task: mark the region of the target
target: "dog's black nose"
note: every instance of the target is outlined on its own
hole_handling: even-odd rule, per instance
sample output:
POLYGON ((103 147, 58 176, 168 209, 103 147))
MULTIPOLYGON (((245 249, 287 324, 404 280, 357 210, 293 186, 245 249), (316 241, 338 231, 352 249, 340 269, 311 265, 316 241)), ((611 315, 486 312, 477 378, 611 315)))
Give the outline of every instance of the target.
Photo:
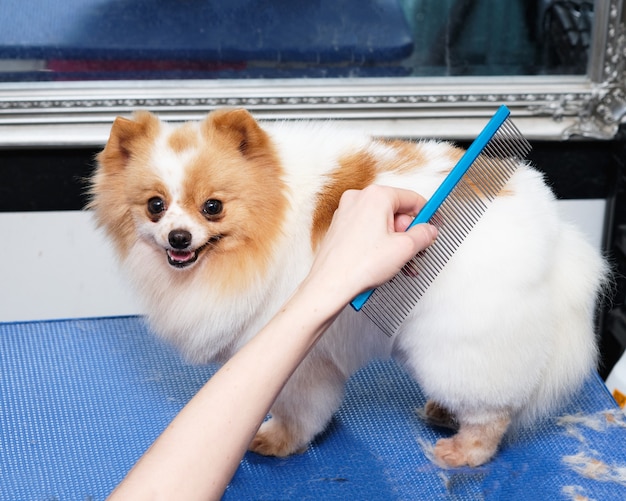
POLYGON ((175 229, 170 232, 168 236, 168 240, 172 248, 180 250, 188 247, 191 243, 192 237, 191 233, 185 230, 179 229, 175 229))

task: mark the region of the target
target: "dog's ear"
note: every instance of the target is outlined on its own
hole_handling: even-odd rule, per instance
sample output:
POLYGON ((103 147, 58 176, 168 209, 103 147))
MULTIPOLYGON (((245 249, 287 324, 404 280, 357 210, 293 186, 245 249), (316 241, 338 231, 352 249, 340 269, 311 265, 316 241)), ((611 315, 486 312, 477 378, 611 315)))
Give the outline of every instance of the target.
POLYGON ((266 148, 269 142, 269 138, 250 113, 244 109, 222 109, 213 112, 208 115, 204 125, 207 132, 215 131, 223 137, 228 142, 239 150, 241 154, 247 157, 252 156, 261 149, 266 148))
POLYGON ((98 156, 98 162, 106 169, 113 171, 121 170, 126 166, 131 156, 133 151, 137 146, 139 140, 155 136, 160 122, 156 116, 146 111, 140 111, 133 114, 133 118, 129 119, 122 117, 117 117, 114 122, 106 145, 104 149, 98 156))

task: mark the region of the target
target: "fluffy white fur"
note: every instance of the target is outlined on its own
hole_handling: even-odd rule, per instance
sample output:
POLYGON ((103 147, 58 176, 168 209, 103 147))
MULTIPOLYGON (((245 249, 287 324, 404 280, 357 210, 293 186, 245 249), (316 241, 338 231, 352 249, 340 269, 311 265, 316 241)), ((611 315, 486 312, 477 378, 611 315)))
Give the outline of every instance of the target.
MULTIPOLYGON (((395 357, 413 375, 433 403, 435 410, 453 418, 460 428, 457 437, 437 444, 434 456, 444 465, 479 464, 489 460, 509 426, 527 425, 550 412, 580 386, 584 378, 594 369, 597 356, 594 331, 594 309, 606 269, 602 258, 571 225, 561 220, 555 199, 538 172, 523 164, 429 289, 396 336, 389 340, 362 315, 347 307, 286 386, 272 409, 273 418, 263 425, 251 447, 260 453, 286 455, 303 449, 323 429, 341 402, 345 379, 373 358, 395 357)), ((244 293, 230 295, 215 287, 206 274, 190 269, 178 270, 169 265, 164 253, 169 231, 180 226, 193 233, 194 243, 209 239, 206 226, 178 202, 189 161, 196 153, 194 148, 175 153, 166 140, 176 128, 160 123, 144 163, 167 187, 172 199, 166 214, 157 222, 131 214, 134 236, 120 257, 144 304, 151 327, 196 363, 225 359, 252 337, 280 306, 307 273, 314 255, 311 239, 312 216, 330 175, 339 168, 339 159, 354 152, 367 152, 383 166, 403 153, 398 148, 357 133, 337 129, 331 124, 284 123, 264 127, 283 170, 288 207, 266 271, 252 278, 244 293)), ((381 169, 374 182, 413 189, 428 198, 454 163, 451 144, 427 141, 419 144, 421 163, 401 172, 381 169)), ((93 206, 99 221, 115 241, 117 229, 109 220, 110 203, 103 198, 111 182, 103 159, 93 182, 93 206)), ((199 124, 188 126, 188 133, 206 141, 199 124)), ((249 218, 263 218, 262 207, 251 208, 249 218)))

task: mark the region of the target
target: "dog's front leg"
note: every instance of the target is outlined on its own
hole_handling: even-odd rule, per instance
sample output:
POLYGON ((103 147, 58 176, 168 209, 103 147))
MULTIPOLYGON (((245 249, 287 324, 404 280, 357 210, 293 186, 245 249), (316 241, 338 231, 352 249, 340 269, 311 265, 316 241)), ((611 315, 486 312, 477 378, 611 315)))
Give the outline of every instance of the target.
POLYGON ((264 422, 249 446, 249 450, 264 455, 283 457, 296 453, 304 452, 313 438, 325 429, 333 414, 340 406, 343 396, 346 377, 332 360, 313 351, 305 360, 296 371, 283 389, 270 411, 271 418, 264 422))

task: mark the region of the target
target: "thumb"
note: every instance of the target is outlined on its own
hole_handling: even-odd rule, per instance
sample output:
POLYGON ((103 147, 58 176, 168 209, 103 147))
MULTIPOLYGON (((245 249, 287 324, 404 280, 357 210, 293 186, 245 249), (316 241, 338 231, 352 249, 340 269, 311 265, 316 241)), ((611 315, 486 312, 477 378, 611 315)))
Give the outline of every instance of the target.
POLYGON ((410 228, 406 231, 406 235, 410 236, 414 244, 415 248, 414 255, 423 250, 434 242, 438 234, 438 229, 433 225, 425 223, 421 224, 418 224, 410 228))

